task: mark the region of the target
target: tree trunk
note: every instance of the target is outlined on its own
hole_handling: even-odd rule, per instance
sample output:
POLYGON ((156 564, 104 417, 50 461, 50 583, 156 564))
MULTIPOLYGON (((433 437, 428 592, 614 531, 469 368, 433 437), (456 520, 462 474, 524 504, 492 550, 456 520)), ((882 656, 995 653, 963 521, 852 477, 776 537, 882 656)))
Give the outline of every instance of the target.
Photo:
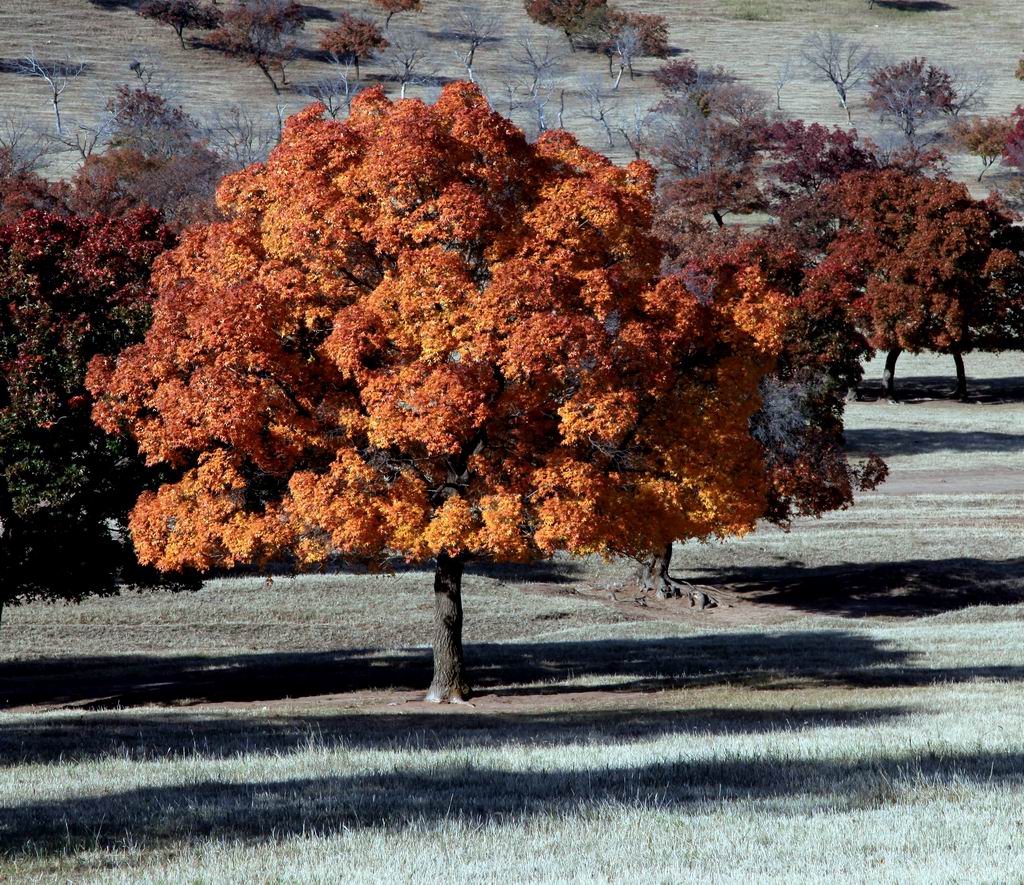
POLYGON ((887 353, 883 377, 884 394, 889 401, 893 402, 897 401, 895 385, 895 369, 898 358, 902 352, 902 348, 894 347, 887 353))
POLYGON ((464 563, 462 555, 453 557, 441 552, 437 557, 434 581, 434 598, 435 602, 433 648, 434 677, 425 700, 437 703, 459 703, 469 699, 470 689, 465 674, 462 638, 463 614, 461 596, 461 585, 464 563))
POLYGON ((961 353, 956 350, 952 353, 956 367, 957 381, 955 395, 958 400, 962 402, 966 402, 968 397, 967 388, 967 384, 964 361, 961 353))
POLYGON ((182 50, 186 50, 187 48, 184 40, 183 33, 184 27, 180 28, 176 27, 175 30, 179 39, 182 50))
POLYGON ((281 91, 279 85, 270 72, 269 68, 265 65, 261 63, 257 63, 258 68, 270 83, 276 95, 280 95, 281 91))
POLYGON ((641 590, 646 591, 654 590, 659 599, 677 598, 681 596, 681 590, 672 584, 669 573, 673 549, 672 544, 668 542, 662 550, 650 554, 642 560, 639 579, 641 590))
POLYGON ((638 581, 641 591, 646 592, 654 591, 659 599, 679 598, 686 596, 690 601, 690 605, 701 610, 718 605, 717 599, 685 582, 671 577, 669 570, 671 564, 673 549, 672 543, 667 543, 662 550, 651 553, 642 562, 638 577, 638 581))
POLYGON ((361 79, 360 65, 359 60, 359 56, 355 54, 354 59, 354 64, 356 75, 357 80, 361 79))
POLYGON ((711 213, 719 228, 724 228, 725 224, 724 219, 720 212, 716 209, 712 209, 711 213))

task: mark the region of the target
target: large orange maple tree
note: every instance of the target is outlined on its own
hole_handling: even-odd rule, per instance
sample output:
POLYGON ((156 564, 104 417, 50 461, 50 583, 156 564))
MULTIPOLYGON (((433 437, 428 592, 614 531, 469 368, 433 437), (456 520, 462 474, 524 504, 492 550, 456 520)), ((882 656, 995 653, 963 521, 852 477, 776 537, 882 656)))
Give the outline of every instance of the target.
POLYGON ((462 700, 469 690, 462 659, 461 575, 471 558, 522 562, 556 553, 639 556, 672 540, 747 531, 766 508, 762 452, 748 430, 760 380, 772 367, 782 331, 784 304, 753 271, 736 270, 713 279, 659 278, 660 250, 650 231, 654 172, 645 162, 619 168, 562 132, 548 132, 532 145, 468 83, 450 84, 432 107, 417 100, 389 101, 378 88, 359 95, 346 122, 324 119, 320 105, 293 116, 270 160, 224 179, 217 196, 225 221, 192 228, 156 268, 154 322, 144 342, 91 367, 90 386, 99 398, 94 416, 105 429, 129 429, 148 461, 176 467, 179 479, 139 498, 129 525, 140 559, 163 570, 220 568, 287 559, 309 568, 336 558, 383 563, 390 557, 436 562, 433 700, 462 700))

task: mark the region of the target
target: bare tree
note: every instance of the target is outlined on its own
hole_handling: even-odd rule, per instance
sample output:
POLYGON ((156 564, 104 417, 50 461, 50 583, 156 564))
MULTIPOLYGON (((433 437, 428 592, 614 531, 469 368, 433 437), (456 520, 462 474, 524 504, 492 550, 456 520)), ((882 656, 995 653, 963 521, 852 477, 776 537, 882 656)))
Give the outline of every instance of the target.
POLYGON ((613 55, 618 58, 618 70, 614 80, 613 90, 617 90, 619 86, 625 70, 629 69, 631 80, 634 76, 633 69, 633 60, 642 53, 643 45, 640 32, 636 27, 626 26, 616 32, 610 44, 609 59, 610 63, 613 55))
POLYGON ((975 113, 985 108, 988 93, 991 87, 992 77, 980 68, 968 65, 955 64, 945 68, 954 94, 947 108, 947 113, 956 120, 962 112, 975 113))
POLYGON ((560 70, 565 54, 555 46, 555 42, 549 37, 538 39, 526 34, 522 34, 516 38, 509 58, 512 63, 509 73, 514 76, 523 76, 529 80, 528 91, 533 92, 537 90, 540 84, 549 82, 560 70))
POLYGON ((100 149, 106 145, 117 123, 117 111, 108 109, 88 120, 73 120, 70 126, 65 126, 62 133, 51 137, 53 143, 60 146, 57 150, 69 151, 77 155, 83 163, 100 149))
POLYGON ((35 173, 44 166, 51 149, 47 140, 37 131, 12 116, 0 121, 0 154, 3 171, 13 176, 29 175, 35 173))
POLYGON ((502 16, 492 9, 470 3, 461 7, 456 13, 452 34, 460 43, 456 56, 460 64, 465 69, 469 81, 475 82, 473 66, 476 52, 479 48, 497 37, 502 27, 502 16))
POLYGON ((849 100, 850 93, 869 76, 873 62, 873 53, 871 49, 858 41, 830 31, 811 35, 804 43, 801 52, 804 63, 820 76, 824 76, 835 88, 841 106, 846 113, 848 121, 852 122, 849 100))
POLYGON ((902 62, 883 65, 874 70, 870 82, 869 106, 878 113, 881 121, 900 132, 908 148, 914 153, 928 143, 937 140, 941 134, 940 119, 951 116, 949 109, 956 97, 948 73, 940 67, 928 64, 925 58, 915 58, 902 62))
POLYGON ((580 92, 585 105, 581 115, 597 123, 604 131, 609 149, 614 146, 613 134, 614 108, 615 95, 613 91, 608 90, 604 83, 596 78, 587 78, 582 82, 580 92))
POLYGON ((502 87, 507 100, 507 111, 510 116, 517 110, 524 110, 529 114, 538 135, 550 128, 547 110, 557 96, 557 127, 563 128, 565 109, 565 91, 558 83, 564 51, 560 48, 556 49, 554 41, 549 37, 538 39, 526 34, 520 34, 515 39, 502 73, 502 87))
POLYGON ((48 88, 55 118, 57 134, 62 136, 63 132, 60 104, 64 93, 75 80, 84 73, 86 67, 85 63, 72 61, 69 53, 65 52, 63 58, 56 60, 41 59, 32 48, 28 55, 18 60, 15 66, 16 72, 44 82, 48 88))
POLYGON ((265 120, 260 120, 244 105, 234 105, 216 113, 206 129, 210 146, 230 168, 237 170, 257 162, 264 161, 277 140, 277 134, 272 126, 268 126, 265 120))
POLYGON ((617 125, 617 129, 631 149, 636 159, 639 160, 643 158, 642 154, 648 147, 652 128, 655 118, 655 112, 644 104, 634 104, 628 117, 617 125))
POLYGON ((384 64, 390 72, 393 80, 400 85, 400 97, 405 99, 408 86, 420 84, 434 75, 433 69, 427 69, 430 62, 430 49, 423 36, 417 31, 409 31, 391 36, 391 44, 383 55, 384 64))
POLYGON ((773 88, 776 100, 776 109, 781 111, 781 95, 785 87, 796 78, 796 66, 792 57, 787 57, 775 65, 774 73, 773 88))
POLYGON ((353 99, 362 88, 352 76, 352 66, 347 62, 333 56, 331 75, 301 85, 297 88, 301 93, 324 105, 329 116, 335 119, 348 114, 353 99))

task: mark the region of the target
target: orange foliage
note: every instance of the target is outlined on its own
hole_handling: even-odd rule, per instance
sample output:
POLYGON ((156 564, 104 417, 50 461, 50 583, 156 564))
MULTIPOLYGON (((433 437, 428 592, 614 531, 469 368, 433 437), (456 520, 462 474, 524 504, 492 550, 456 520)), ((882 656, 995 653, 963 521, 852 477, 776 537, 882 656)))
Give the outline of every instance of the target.
POLYGON ((504 560, 525 560, 554 552, 639 555, 673 540, 746 531, 765 510, 766 487, 760 447, 748 432, 760 380, 775 364, 786 306, 755 271, 727 271, 698 285, 680 276, 659 281, 660 249, 650 230, 654 172, 645 162, 619 168, 562 132, 547 133, 535 144, 489 107, 474 85, 449 85, 433 107, 414 99, 391 103, 378 88, 359 95, 346 122, 326 120, 319 105, 293 116, 270 159, 225 179, 217 197, 226 221, 186 230, 179 247, 161 259, 153 279, 159 295, 149 336, 114 362, 94 362, 89 383, 100 398, 94 415, 105 428, 129 428, 149 461, 175 465, 181 478, 139 501, 131 526, 141 559, 162 569, 222 566, 289 556, 306 565, 339 555, 368 560, 394 554, 420 561, 444 551, 504 560))

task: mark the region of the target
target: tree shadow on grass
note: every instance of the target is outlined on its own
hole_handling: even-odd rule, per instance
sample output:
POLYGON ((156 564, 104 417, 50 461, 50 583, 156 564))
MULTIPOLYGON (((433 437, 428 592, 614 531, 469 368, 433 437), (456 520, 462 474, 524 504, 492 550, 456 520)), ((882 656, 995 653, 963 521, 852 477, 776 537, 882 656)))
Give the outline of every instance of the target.
POLYGON ((904 12, 929 12, 952 11, 958 8, 941 0, 875 0, 875 5, 880 8, 904 12))
POLYGON ((238 782, 234 778, 116 790, 100 796, 80 796, 32 802, 7 808, 0 822, 0 849, 10 856, 188 843, 211 838, 255 843, 314 833, 324 836, 365 827, 392 832, 452 823, 473 826, 545 815, 573 815, 604 806, 646 810, 727 808, 733 801, 792 801, 791 809, 775 807, 775 814, 841 813, 901 804, 907 791, 927 787, 933 795, 958 793, 971 784, 991 788, 1024 783, 1024 754, 1012 752, 885 753, 865 751, 862 759, 816 759, 764 756, 754 759, 724 757, 641 764, 564 766, 557 762, 535 762, 526 770, 458 760, 421 768, 385 765, 382 772, 238 782))
MULTIPOLYGON (((837 629, 775 632, 729 632, 657 639, 469 644, 466 649, 467 664, 479 696, 499 698, 561 694, 650 692, 673 688, 740 684, 771 689, 814 684, 833 686, 907 686, 987 678, 1017 680, 1024 678, 1024 665, 936 669, 918 666, 910 652, 861 634, 837 629)), ((116 656, 22 661, 0 665, 0 710, 32 706, 108 709, 157 704, 183 706, 205 703, 255 703, 365 691, 420 692, 429 684, 432 662, 429 648, 392 651, 354 649, 336 652, 258 654, 225 656, 116 656)))
POLYGON ((693 571, 701 583, 716 587, 724 587, 760 604, 779 605, 811 613, 852 617, 875 616, 921 617, 983 604, 1006 605, 1024 603, 1024 559, 990 560, 966 557, 941 560, 908 560, 892 562, 851 563, 807 568, 800 563, 788 563, 773 567, 762 565, 693 571))
MULTIPOLYGON (((909 404, 925 401, 953 399, 955 393, 956 378, 951 368, 950 376, 900 376, 897 365, 896 388, 900 402, 909 404)), ((974 403, 990 404, 1024 402, 1024 377, 1019 376, 971 378, 969 358, 967 355, 968 367, 968 399, 974 403)), ((868 368, 871 373, 858 387, 858 399, 867 402, 885 400, 884 388, 873 367, 868 368)))
POLYGON ((905 430, 885 428, 851 429, 845 432, 847 449, 853 452, 874 452, 884 458, 899 455, 914 455, 952 452, 978 454, 983 453, 1009 454, 1024 451, 1024 428, 1020 434, 980 431, 943 431, 905 430))
POLYGON ((148 761, 182 758, 225 759, 254 754, 288 754, 308 749, 408 750, 418 752, 435 752, 461 748, 498 748, 516 745, 543 746, 586 746, 647 740, 676 735, 711 736, 801 731, 810 729, 872 726, 902 718, 912 711, 904 706, 751 708, 735 707, 699 707, 683 710, 616 707, 575 711, 476 713, 465 709, 332 714, 297 714, 254 717, 181 711, 134 713, 128 710, 90 714, 88 720, 41 717, 9 717, 0 726, 0 770, 26 764, 75 763, 106 758, 148 761))
POLYGON ((91 5, 100 9, 110 11, 121 9, 136 10, 141 4, 142 0, 87 0, 91 5))

